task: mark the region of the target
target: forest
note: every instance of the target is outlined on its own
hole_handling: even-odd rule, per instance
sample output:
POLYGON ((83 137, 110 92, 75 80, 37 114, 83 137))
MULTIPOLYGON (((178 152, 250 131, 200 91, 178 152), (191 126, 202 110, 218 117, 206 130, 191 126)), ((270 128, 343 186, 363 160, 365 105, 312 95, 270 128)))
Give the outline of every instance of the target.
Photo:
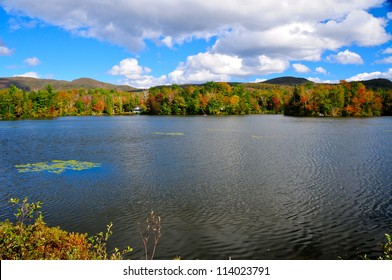
POLYGON ((310 83, 294 86, 288 86, 258 83, 240 84, 242 83, 208 82, 202 85, 178 85, 154 87, 146 90, 123 91, 111 89, 82 89, 55 90, 49 83, 45 89, 25 91, 12 85, 8 88, 0 90, 0 119, 37 118, 48 118, 64 116, 110 115, 120 115, 133 114, 136 107, 141 114, 156 115, 232 115, 255 114, 282 114, 294 116, 315 117, 364 117, 392 115, 392 90, 383 88, 366 88, 363 83, 342 81, 338 84, 320 84, 310 83))

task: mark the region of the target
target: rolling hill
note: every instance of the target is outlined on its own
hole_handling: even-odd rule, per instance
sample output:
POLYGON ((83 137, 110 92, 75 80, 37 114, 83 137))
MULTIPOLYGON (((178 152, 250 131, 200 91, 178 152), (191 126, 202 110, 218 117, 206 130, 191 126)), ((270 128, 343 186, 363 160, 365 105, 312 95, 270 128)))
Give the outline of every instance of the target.
POLYGON ((21 89, 26 91, 37 90, 45 89, 49 83, 55 90, 65 90, 78 89, 82 88, 89 89, 101 88, 110 90, 112 89, 120 91, 133 91, 137 89, 129 86, 123 85, 115 85, 108 83, 101 82, 93 79, 87 78, 82 78, 71 81, 72 82, 67 81, 50 79, 41 79, 22 77, 10 77, 8 78, 0 78, 0 89, 8 88, 12 84, 21 89))
MULTIPOLYGON (((313 83, 313 82, 304 78, 300 78, 287 76, 285 77, 280 77, 272 79, 262 82, 264 84, 271 84, 285 86, 293 86, 300 85, 308 83, 313 83)), ((377 78, 379 79, 364 80, 359 82, 363 83, 367 88, 374 89, 392 89, 392 81, 388 80, 389 79, 377 78)))
POLYGON ((261 83, 268 84, 270 84, 288 86, 293 86, 300 85, 308 83, 312 83, 312 82, 304 78, 300 78, 288 76, 284 76, 286 77, 280 77, 267 80, 261 83))
POLYGON ((380 78, 378 79, 373 79, 365 81, 361 81, 367 88, 376 89, 380 89, 378 88, 385 89, 392 89, 392 81, 385 79, 380 78))
MULTIPOLYGON (((22 77, 10 77, 6 78, 0 78, 0 89, 9 88, 12 84, 21 89, 27 91, 38 90, 45 89, 49 83, 54 90, 68 90, 84 88, 85 89, 92 89, 101 88, 111 90, 111 89, 119 91, 137 91, 141 90, 125 85, 116 85, 95 80, 88 78, 84 78, 76 79, 70 82, 69 81, 49 79, 41 79, 22 77)), ((280 77, 267 80, 258 84, 282 86, 294 86, 301 85, 313 82, 304 78, 286 76, 284 77, 280 77)), ((392 89, 392 81, 385 79, 373 79, 371 80, 361 81, 367 88, 376 89, 392 89)), ((232 86, 240 83, 234 82, 228 83, 232 86)), ((181 85, 185 87, 190 85, 181 85)))

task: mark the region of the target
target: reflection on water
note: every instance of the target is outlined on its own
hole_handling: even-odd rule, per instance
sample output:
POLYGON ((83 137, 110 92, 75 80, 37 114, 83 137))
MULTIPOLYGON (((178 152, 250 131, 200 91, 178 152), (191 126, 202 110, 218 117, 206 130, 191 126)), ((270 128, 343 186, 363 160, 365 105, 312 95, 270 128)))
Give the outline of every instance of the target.
POLYGON ((313 259, 355 258, 361 252, 375 254, 392 222, 392 134, 392 118, 352 119, 306 119, 277 116, 214 117, 137 117, 85 117, 27 121, 0 122, 0 193, 1 219, 12 218, 12 211, 7 204, 8 198, 29 196, 30 200, 44 201, 44 215, 49 225, 58 225, 67 230, 94 233, 104 230, 107 223, 114 222, 112 245, 119 247, 129 245, 135 248, 130 258, 142 258, 143 250, 136 224, 146 219, 151 209, 162 217, 162 238, 156 254, 156 258, 172 258, 178 255, 186 259, 313 259), (67 170, 61 174, 45 173, 19 173, 14 165, 70 159, 85 162, 99 162, 101 167, 85 170, 67 170))

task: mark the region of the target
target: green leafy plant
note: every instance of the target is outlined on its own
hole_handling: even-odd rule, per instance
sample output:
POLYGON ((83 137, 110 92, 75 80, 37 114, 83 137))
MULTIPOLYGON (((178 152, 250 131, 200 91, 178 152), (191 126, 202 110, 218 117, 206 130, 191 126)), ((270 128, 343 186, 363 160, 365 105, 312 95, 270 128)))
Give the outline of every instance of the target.
POLYGON ((388 234, 385 234, 386 238, 387 238, 387 242, 382 244, 383 251, 383 255, 379 257, 379 260, 392 260, 392 235, 388 234))
POLYGON ((120 251, 118 248, 115 248, 113 253, 110 255, 108 255, 107 250, 107 243, 109 238, 112 234, 113 233, 111 229, 113 225, 111 222, 107 227, 107 231, 105 233, 101 232, 89 238, 88 239, 90 243, 94 249, 95 255, 95 259, 104 260, 110 259, 111 260, 121 260, 123 255, 132 251, 133 249, 129 246, 125 249, 120 251))
MULTIPOLYGON (((386 243, 381 243, 381 246, 383 251, 382 255, 377 258, 379 260, 392 260, 392 235, 388 234, 385 234, 387 241, 386 243)), ((362 259, 367 260, 371 260, 367 254, 366 254, 362 256, 362 259)))
POLYGON ((42 208, 42 202, 30 203, 27 202, 28 198, 26 196, 20 204, 20 200, 16 198, 12 198, 10 199, 10 203, 16 206, 18 206, 17 212, 14 214, 17 220, 17 223, 19 226, 24 224, 23 223, 27 221, 31 222, 34 218, 35 217, 38 219, 42 220, 42 213, 38 210, 42 208))

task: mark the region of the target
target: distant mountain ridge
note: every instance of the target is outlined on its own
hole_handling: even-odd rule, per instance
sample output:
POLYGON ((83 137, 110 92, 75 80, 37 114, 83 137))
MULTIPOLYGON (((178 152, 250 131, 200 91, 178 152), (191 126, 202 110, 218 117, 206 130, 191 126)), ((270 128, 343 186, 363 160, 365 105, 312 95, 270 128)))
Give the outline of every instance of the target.
POLYGON ((49 79, 40 79, 24 77, 9 77, 7 78, 0 78, 0 89, 9 88, 12 84, 21 89, 27 91, 38 90, 45 89, 49 83, 54 90, 68 90, 84 88, 88 89, 92 89, 101 88, 111 90, 111 89, 121 91, 133 91, 137 89, 129 86, 123 85, 115 85, 108 83, 101 82, 93 79, 88 78, 84 78, 76 79, 70 82, 69 81, 49 79))
POLYGON ((266 84, 270 84, 288 86, 293 86, 300 85, 308 83, 312 83, 311 81, 304 78, 301 78, 289 76, 285 76, 283 77, 279 77, 264 81, 262 83, 266 84))
POLYGON ((380 78, 378 79, 373 79, 364 81, 360 81, 366 86, 366 88, 376 89, 380 88, 385 89, 392 89, 392 81, 391 81, 387 79, 380 78))
MULTIPOLYGON (((313 83, 313 82, 304 78, 301 78, 289 76, 284 76, 286 77, 281 77, 275 78, 261 82, 264 84, 271 84, 285 86, 293 86, 305 84, 309 83, 313 83)), ((363 83, 367 88, 374 89, 392 89, 392 81, 389 80, 384 78, 379 78, 375 79, 359 81, 357 81, 363 83)))

